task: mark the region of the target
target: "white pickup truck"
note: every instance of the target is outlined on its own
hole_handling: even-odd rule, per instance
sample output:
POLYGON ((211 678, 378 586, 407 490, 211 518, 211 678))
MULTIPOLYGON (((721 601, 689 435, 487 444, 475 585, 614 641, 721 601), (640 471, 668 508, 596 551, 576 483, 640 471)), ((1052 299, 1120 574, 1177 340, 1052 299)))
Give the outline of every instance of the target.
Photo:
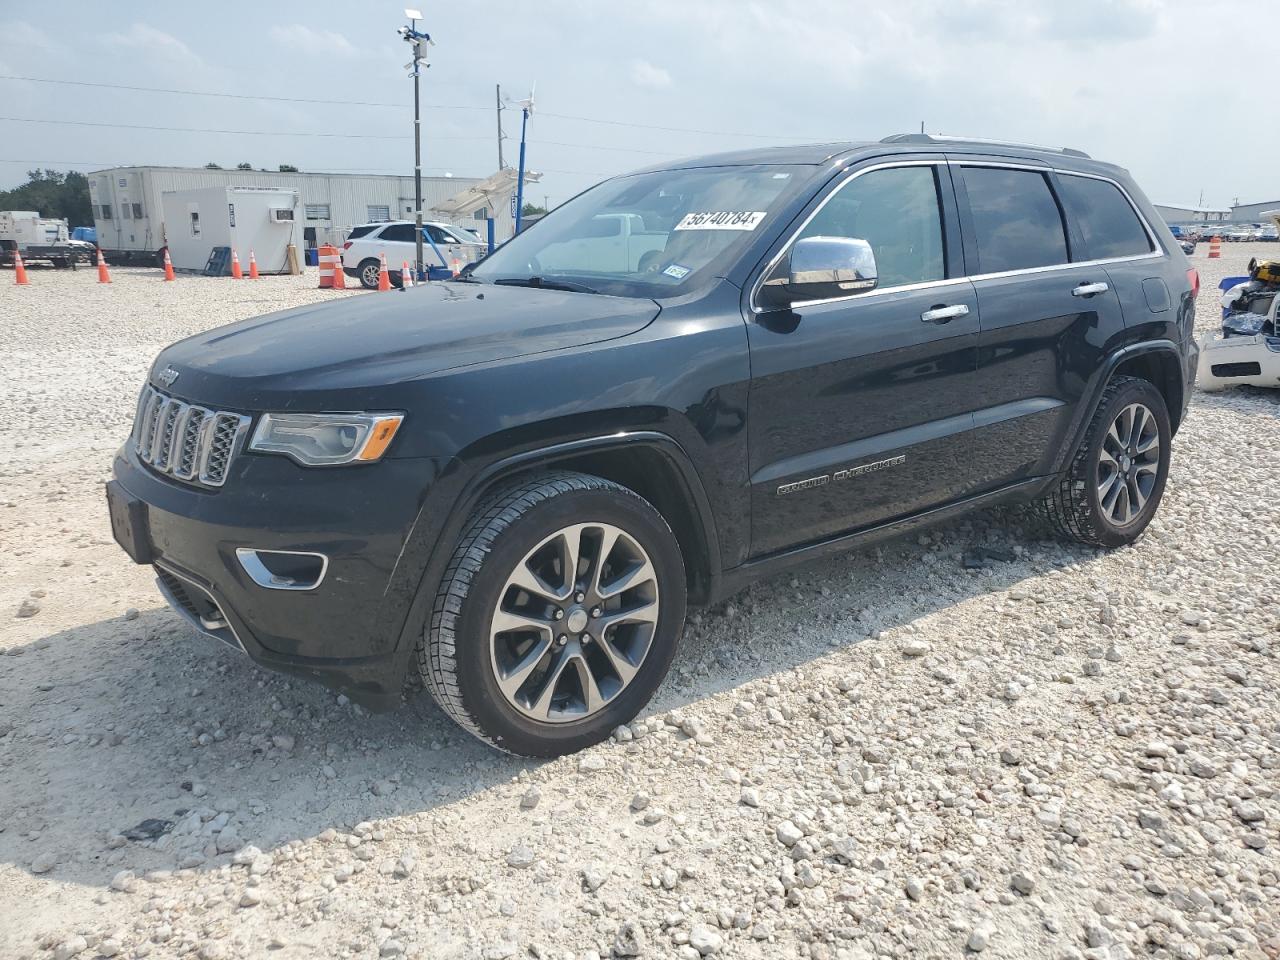
POLYGON ((647 230, 642 216, 634 213, 598 214, 589 221, 590 231, 585 235, 566 239, 548 246, 539 256, 539 267, 551 270, 570 268, 580 272, 585 268, 602 273, 637 273, 646 265, 642 262, 648 253, 663 250, 667 242, 668 230, 647 230))

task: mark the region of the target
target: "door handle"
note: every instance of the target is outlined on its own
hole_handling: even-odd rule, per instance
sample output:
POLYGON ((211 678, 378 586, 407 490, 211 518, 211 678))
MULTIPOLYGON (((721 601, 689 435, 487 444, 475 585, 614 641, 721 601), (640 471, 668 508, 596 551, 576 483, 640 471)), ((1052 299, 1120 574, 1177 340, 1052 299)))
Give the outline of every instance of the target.
POLYGON ((961 304, 950 306, 938 306, 925 311, 921 315, 921 320, 926 323, 943 324, 948 323, 953 318, 965 316, 969 313, 968 305, 961 304))
POLYGON ((1084 283, 1077 286, 1072 290, 1072 295, 1076 297, 1089 297, 1109 291, 1109 285, 1105 282, 1096 282, 1092 283, 1084 283))

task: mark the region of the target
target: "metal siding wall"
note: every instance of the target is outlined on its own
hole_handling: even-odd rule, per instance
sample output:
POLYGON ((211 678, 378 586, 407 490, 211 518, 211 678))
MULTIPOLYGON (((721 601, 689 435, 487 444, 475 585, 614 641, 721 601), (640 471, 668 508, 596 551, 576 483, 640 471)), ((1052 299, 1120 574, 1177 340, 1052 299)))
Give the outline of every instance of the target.
MULTIPOLYGON (((91 172, 90 179, 106 178, 112 189, 109 201, 95 197, 97 203, 111 202, 115 218, 108 233, 103 232, 104 221, 94 220, 102 243, 110 249, 157 250, 161 245, 163 232, 162 193, 228 186, 255 186, 298 190, 303 227, 316 227, 318 242, 340 243, 354 226, 367 222, 369 205, 387 205, 392 218, 412 218, 403 212, 407 201, 411 206, 414 193, 412 176, 307 173, 297 174, 263 171, 213 170, 183 168, 129 167, 91 172), (105 236, 116 237, 116 228, 121 227, 117 181, 123 175, 140 185, 130 190, 130 202, 143 202, 146 222, 125 221, 137 227, 134 244, 128 242, 128 230, 121 231, 122 247, 108 245, 105 236), (306 204, 330 204, 330 221, 305 221, 306 204)), ((481 181, 476 177, 423 177, 424 219, 434 219, 430 207, 481 181)), ((483 222, 463 221, 462 225, 475 229, 483 236, 483 222)), ((498 237, 504 237, 500 224, 498 237)))

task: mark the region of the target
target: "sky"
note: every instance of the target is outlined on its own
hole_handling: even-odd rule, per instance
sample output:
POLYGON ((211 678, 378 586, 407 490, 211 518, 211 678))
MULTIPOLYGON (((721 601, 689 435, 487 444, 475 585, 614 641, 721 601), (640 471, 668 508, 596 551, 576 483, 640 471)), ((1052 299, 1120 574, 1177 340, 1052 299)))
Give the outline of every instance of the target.
MULTIPOLYGON (((424 173, 483 177, 498 169, 495 83, 514 101, 537 89, 528 138, 528 167, 545 175, 527 199, 555 204, 607 176, 678 157, 781 143, 878 139, 895 132, 930 132, 1074 147, 1128 168, 1154 202, 1216 206, 1280 198, 1280 134, 1268 97, 1269 46, 1257 45, 1250 74, 1249 39, 1259 7, 1251 0, 772 0, 716 0, 421 2, 424 29, 436 40, 423 81, 424 173)), ((292 164, 308 171, 412 172, 412 85, 403 67, 411 52, 395 31, 405 20, 402 2, 95 3, 65 0, 53 6, 0 0, 0 189, 22 183, 31 167, 89 170, 118 165, 292 164), (39 81, 70 81, 220 94, 213 97, 39 81), (362 106, 298 102, 306 99, 360 101, 362 106)), ((516 164, 521 113, 516 106, 503 112, 505 163, 516 164)))

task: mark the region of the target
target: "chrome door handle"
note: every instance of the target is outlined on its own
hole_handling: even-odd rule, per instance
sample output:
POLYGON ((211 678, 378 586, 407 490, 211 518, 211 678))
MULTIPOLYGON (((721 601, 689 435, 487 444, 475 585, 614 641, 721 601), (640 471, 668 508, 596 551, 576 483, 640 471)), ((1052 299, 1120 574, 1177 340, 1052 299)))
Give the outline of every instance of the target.
POLYGON ((1079 285, 1072 290, 1072 295, 1076 297, 1089 297, 1109 291, 1109 285, 1105 282, 1097 282, 1093 283, 1084 283, 1079 285))
POLYGON ((924 311, 921 315, 921 320, 926 323, 943 324, 947 323, 953 318, 965 316, 969 313, 969 308, 963 304, 951 306, 941 306, 924 311))

